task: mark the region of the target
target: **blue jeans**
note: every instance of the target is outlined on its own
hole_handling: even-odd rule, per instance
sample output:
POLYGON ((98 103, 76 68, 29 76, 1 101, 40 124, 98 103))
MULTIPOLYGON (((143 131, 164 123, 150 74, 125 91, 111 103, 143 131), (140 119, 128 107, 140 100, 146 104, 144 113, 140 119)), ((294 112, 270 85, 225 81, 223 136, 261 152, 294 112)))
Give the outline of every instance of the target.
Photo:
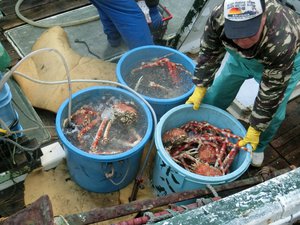
MULTIPOLYGON (((259 84, 261 79, 263 71, 263 65, 259 63, 253 59, 249 60, 241 57, 235 53, 229 52, 230 53, 229 57, 224 66, 218 77, 214 81, 212 85, 208 90, 203 101, 205 103, 213 105, 223 109, 227 109, 235 98, 241 86, 246 79, 254 78, 259 84)), ((286 90, 284 94, 284 98, 276 112, 270 124, 265 131, 261 133, 260 140, 259 144, 255 152, 263 152, 271 140, 272 140, 285 117, 287 104, 290 97, 292 93, 300 79, 300 52, 296 57, 294 61, 294 66, 290 81, 286 90)))
POLYGON ((99 13, 101 21, 103 25, 104 32, 107 36, 107 39, 112 46, 117 46, 121 41, 122 38, 129 49, 132 49, 140 46, 149 45, 154 45, 150 30, 147 23, 144 15, 134 0, 90 0, 92 4, 96 7, 99 13))

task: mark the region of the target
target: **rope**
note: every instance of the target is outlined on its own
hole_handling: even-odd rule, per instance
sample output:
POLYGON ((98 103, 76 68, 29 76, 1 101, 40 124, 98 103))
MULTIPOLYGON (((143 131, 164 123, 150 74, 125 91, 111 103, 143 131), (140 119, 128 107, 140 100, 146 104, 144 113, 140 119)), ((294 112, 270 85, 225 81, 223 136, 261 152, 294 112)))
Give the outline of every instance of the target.
POLYGON ((210 184, 206 184, 207 188, 211 191, 215 198, 216 197, 220 197, 216 191, 210 184))
POLYGON ((156 216, 151 212, 146 212, 142 215, 149 217, 149 221, 148 219, 147 224, 155 223, 155 222, 167 219, 173 216, 171 215, 173 214, 166 214, 158 216, 156 216))
POLYGON ((112 165, 112 171, 109 173, 105 173, 105 177, 111 181, 111 183, 115 185, 115 186, 119 185, 124 181, 128 174, 129 168, 129 163, 128 163, 126 172, 125 173, 122 179, 117 183, 115 182, 111 179, 114 175, 114 168, 112 165))

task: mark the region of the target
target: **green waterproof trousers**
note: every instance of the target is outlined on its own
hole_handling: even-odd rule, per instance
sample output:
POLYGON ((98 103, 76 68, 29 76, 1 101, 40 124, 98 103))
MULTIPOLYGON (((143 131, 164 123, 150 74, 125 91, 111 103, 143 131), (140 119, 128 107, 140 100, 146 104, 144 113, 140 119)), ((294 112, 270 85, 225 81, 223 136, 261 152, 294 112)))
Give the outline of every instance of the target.
MULTIPOLYGON (((216 77, 211 87, 208 89, 204 99, 203 98, 203 103, 210 104, 218 107, 224 110, 228 108, 235 98, 241 86, 245 80, 253 78, 259 83, 261 79, 263 71, 263 65, 254 59, 246 59, 241 57, 237 54, 230 51, 228 59, 220 72, 220 75, 216 77)), ((284 98, 275 114, 272 119, 270 124, 265 131, 261 133, 259 145, 258 146, 256 152, 263 152, 271 140, 272 140, 285 117, 287 104, 290 97, 292 93, 300 79, 300 53, 295 57, 293 72, 287 88, 284 95, 284 98)))

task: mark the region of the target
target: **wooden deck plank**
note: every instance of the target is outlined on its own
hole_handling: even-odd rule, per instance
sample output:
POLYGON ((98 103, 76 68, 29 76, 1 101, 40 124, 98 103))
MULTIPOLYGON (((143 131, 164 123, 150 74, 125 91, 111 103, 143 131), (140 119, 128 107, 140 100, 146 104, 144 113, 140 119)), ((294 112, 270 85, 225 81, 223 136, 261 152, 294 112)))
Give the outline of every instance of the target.
MULTIPOLYGON (((18 0, 3 0, 5 1, 0 1, 0 6, 2 13, 6 16, 15 14, 15 6, 18 0)), ((22 2, 20 7, 20 11, 26 10, 32 8, 33 6, 36 7, 44 5, 56 0, 40 0, 42 1, 36 0, 27 0, 22 2)))
POLYGON ((300 124, 296 125, 296 127, 291 129, 286 132, 283 133, 283 134, 272 141, 271 144, 274 148, 279 148, 284 145, 289 143, 290 141, 296 137, 300 137, 300 124))
POLYGON ((272 162, 280 157, 280 156, 276 150, 269 145, 265 150, 265 156, 263 164, 263 166, 266 166, 272 162))
POLYGON ((292 165, 288 163, 287 160, 283 159, 285 158, 279 157, 278 158, 267 165, 270 167, 272 167, 276 169, 277 170, 285 169, 286 168, 292 165))
MULTIPOLYGON (((276 149, 277 152, 284 157, 288 155, 290 153, 294 151, 299 151, 300 141, 299 135, 297 136, 296 136, 284 145, 283 145, 276 149)), ((298 164, 299 166, 299 163, 298 164)))
MULTIPOLYGON (((56 1, 44 1, 48 4, 43 4, 39 3, 38 5, 33 5, 30 7, 23 9, 23 7, 20 8, 20 13, 21 11, 22 15, 29 19, 33 20, 37 20, 45 18, 75 9, 89 4, 91 3, 87 0, 83 0, 69 1, 60 0, 56 1)), ((11 9, 7 8, 7 15, 4 16, 0 21, 0 27, 5 31, 12 28, 25 24, 25 22, 18 18, 16 14, 11 9)), ((1 3, 4 4, 4 2, 8 2, 10 0, 6 0, 1 3)), ((4 14, 6 14, 5 11, 4 14)))
POLYGON ((300 148, 296 149, 288 154, 288 155, 285 156, 285 158, 289 163, 289 164, 293 165, 297 167, 299 167, 299 163, 300 153, 299 149, 300 148))

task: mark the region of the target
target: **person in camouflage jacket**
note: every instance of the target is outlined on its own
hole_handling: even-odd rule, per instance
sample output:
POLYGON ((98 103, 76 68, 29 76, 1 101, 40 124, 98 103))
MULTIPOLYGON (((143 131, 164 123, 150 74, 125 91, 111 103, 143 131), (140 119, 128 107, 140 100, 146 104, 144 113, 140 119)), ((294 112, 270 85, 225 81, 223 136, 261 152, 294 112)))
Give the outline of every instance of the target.
POLYGON ((243 140, 239 142, 240 147, 250 143, 253 149, 252 160, 252 165, 261 167, 264 157, 263 152, 268 144, 273 138, 285 117, 287 103, 300 78, 300 17, 296 12, 274 0, 226 0, 214 9, 207 21, 201 42, 200 51, 195 70, 193 80, 196 86, 195 90, 186 103, 194 103, 194 109, 198 108, 201 102, 214 105, 225 110, 230 105, 236 96, 241 86, 246 79, 254 78, 259 84, 259 90, 254 103, 252 112, 249 120, 250 126, 243 140), (215 76, 227 51, 228 59, 224 62, 224 66, 219 72, 219 76, 215 76), (254 20, 259 20, 255 25, 254 20))

